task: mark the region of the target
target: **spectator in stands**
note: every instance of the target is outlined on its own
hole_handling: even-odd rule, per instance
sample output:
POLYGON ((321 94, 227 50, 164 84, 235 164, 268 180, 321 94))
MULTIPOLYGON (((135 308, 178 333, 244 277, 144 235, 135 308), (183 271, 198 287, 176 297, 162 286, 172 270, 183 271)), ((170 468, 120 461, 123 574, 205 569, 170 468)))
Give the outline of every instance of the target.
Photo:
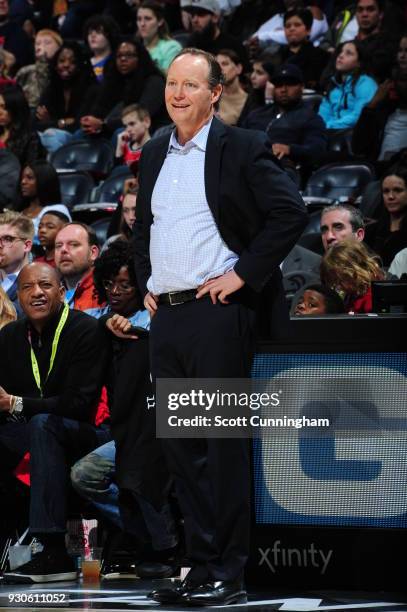
POLYGON ((125 129, 119 135, 117 140, 116 155, 116 160, 129 166, 140 158, 142 147, 151 139, 149 130, 151 125, 151 119, 148 111, 139 104, 131 104, 123 109, 121 116, 123 125, 125 129))
POLYGON ((110 439, 109 429, 103 423, 97 427, 93 424, 95 408, 106 373, 107 357, 106 343, 96 321, 80 312, 70 310, 64 303, 65 292, 57 271, 45 264, 34 263, 25 267, 19 276, 18 296, 26 317, 5 327, 0 333, 0 408, 5 417, 0 426, 1 469, 12 471, 26 452, 30 452, 30 511, 29 524, 30 532, 42 542, 44 549, 35 555, 32 560, 7 574, 6 581, 32 583, 77 579, 77 569, 74 560, 67 555, 65 544, 67 501, 67 479, 69 467, 76 459, 110 439))
POLYGON ((407 273, 407 248, 404 248, 396 254, 393 260, 390 265, 389 270, 388 269, 389 274, 393 275, 399 278, 406 277, 407 273))
POLYGON ((370 102, 377 90, 377 83, 365 73, 365 63, 364 54, 358 42, 354 41, 342 44, 337 50, 335 66, 335 73, 328 82, 327 93, 324 97, 319 108, 319 113, 328 129, 352 129, 357 122, 364 106, 370 102))
POLYGON ((71 221, 71 218, 57 210, 51 210, 42 215, 39 225, 38 234, 39 242, 44 251, 43 255, 36 258, 35 261, 38 263, 46 263, 52 267, 56 267, 55 260, 55 240, 58 233, 65 225, 71 221))
POLYGON ((192 34, 185 46, 198 48, 211 53, 216 56, 222 49, 230 49, 236 52, 246 71, 248 64, 248 58, 246 49, 239 40, 220 30, 220 8, 218 0, 181 0, 181 8, 186 11, 191 15, 191 20, 192 34))
POLYGON ((102 82, 104 77, 105 69, 108 62, 111 59, 113 51, 116 49, 120 33, 118 25, 113 18, 107 15, 102 15, 98 14, 89 18, 84 27, 84 39, 89 48, 91 55, 90 59, 97 82, 102 82))
POLYGON ((13 321, 16 320, 16 311, 13 304, 1 286, 0 287, 0 328, 1 330, 4 326, 13 321))
POLYGON ((164 9, 162 5, 154 0, 144 0, 137 11, 137 32, 158 68, 165 74, 172 60, 182 48, 181 44, 170 37, 168 26, 164 17, 164 9))
POLYGON ((223 91, 219 106, 218 115, 221 120, 228 125, 236 125, 239 121, 243 109, 246 103, 248 96, 247 92, 242 87, 240 81, 240 76, 242 73, 243 67, 237 55, 233 50, 226 49, 217 54, 216 58, 221 67, 224 76, 223 91))
POLYGON ((80 39, 83 32, 84 25, 87 19, 100 12, 104 5, 104 1, 98 0, 75 0, 72 2, 64 3, 68 9, 64 14, 64 17, 60 26, 60 30, 61 34, 64 39, 80 39))
POLYGON ((30 38, 19 23, 11 19, 9 13, 10 9, 9 4, 9 0, 0 0, 0 36, 4 41, 3 46, 5 50, 13 54, 16 59, 16 67, 20 67, 32 63, 33 59, 33 46, 30 38))
MULTIPOLYGON (((138 576, 162 578, 174 575, 174 565, 169 558, 177 541, 164 490, 168 484, 168 476, 155 463, 161 456, 160 448, 155 436, 153 412, 147 409, 147 396, 152 394, 149 371, 148 344, 144 341, 119 340, 113 335, 111 339, 114 344, 114 360, 111 401, 111 416, 112 432, 115 440, 104 445, 82 459, 72 468, 71 475, 73 486, 80 494, 94 502, 108 520, 126 532, 129 538, 138 549, 136 562, 134 556, 129 563, 111 557, 104 560, 103 576, 119 575, 124 570, 136 572, 138 576), (164 508, 160 512, 150 502, 150 492, 156 488, 155 495, 163 497, 164 508), (161 562, 147 563, 147 549, 151 544, 155 551, 160 551, 161 562), (121 504, 121 516, 119 510, 119 492, 115 477, 127 493, 121 504), (140 554, 144 562, 140 564, 140 554)), ((86 310, 92 317, 115 317, 148 331, 150 323, 148 312, 143 309, 142 297, 137 286, 131 245, 118 239, 101 256, 95 263, 95 286, 101 302, 108 302, 104 308, 86 310)), ((152 556, 158 561, 157 553, 152 556)))
POLYGON ((372 281, 383 280, 385 276, 381 268, 379 257, 371 254, 362 242, 353 240, 346 240, 340 243, 332 245, 324 255, 321 262, 321 281, 343 295, 346 313, 368 313, 372 311, 372 300, 371 285, 372 281))
POLYGON ((397 55, 397 63, 392 76, 380 84, 372 100, 365 106, 353 132, 352 143, 352 149, 355 155, 363 156, 370 161, 387 159, 403 148, 407 147, 407 34, 401 38, 397 55))
POLYGON ((304 82, 302 72, 298 67, 292 64, 287 64, 278 68, 271 78, 274 88, 274 103, 265 106, 249 114, 241 126, 251 129, 260 129, 267 132, 275 156, 280 159, 284 167, 294 169, 298 163, 309 164, 319 156, 326 148, 327 142, 326 131, 323 121, 315 112, 311 106, 302 101, 304 82))
POLYGON ((49 64, 55 54, 61 46, 63 41, 61 37, 57 32, 47 29, 43 29, 36 34, 35 41, 35 63, 21 68, 16 75, 16 82, 22 89, 25 95, 30 108, 34 109, 38 106, 39 102, 49 83, 49 64))
POLYGON ((25 167, 22 172, 20 182, 21 202, 19 209, 24 215, 32 219, 34 225, 35 235, 38 233, 39 224, 43 215, 50 210, 57 210, 70 218, 70 213, 66 206, 61 203, 61 195, 58 175, 54 167, 48 162, 44 160, 40 160, 25 167))
POLYGON ((244 107, 242 110, 239 121, 239 125, 241 125, 250 112, 262 107, 273 102, 273 97, 274 87, 271 82, 271 77, 274 71, 274 67, 270 60, 270 55, 262 55, 253 61, 251 75, 250 73, 251 90, 249 94, 244 107))
MULTIPOLYGON (((304 10, 304 3, 300 0, 284 0, 285 12, 277 13, 264 23, 260 27, 247 42, 255 54, 259 47, 263 49, 269 45, 274 43, 274 51, 277 45, 285 45, 290 44, 287 35, 287 31, 284 26, 284 18, 286 14, 292 10, 304 10)), ((312 44, 318 44, 318 42, 328 30, 328 23, 325 16, 315 2, 310 2, 308 8, 311 13, 312 20, 310 24, 307 22, 309 26, 309 38, 312 44)))
POLYGON ((53 58, 50 69, 50 82, 41 99, 36 113, 37 121, 37 126, 40 131, 41 141, 49 152, 53 152, 72 139, 72 135, 79 127, 79 120, 89 106, 90 89, 94 87, 96 80, 90 62, 84 55, 78 43, 74 42, 64 42, 53 58))
POLYGON ((99 248, 97 236, 92 228, 82 223, 72 222, 59 231, 55 239, 55 259, 56 267, 62 276, 66 289, 66 299, 70 307, 81 310, 100 306, 95 290, 93 276, 93 265, 99 254, 99 248))
POLYGON ((150 115, 154 129, 168 121, 164 105, 164 80, 163 76, 152 60, 147 50, 138 42, 129 37, 123 40, 118 47, 115 54, 115 61, 110 65, 98 96, 89 113, 81 117, 81 128, 86 135, 93 136, 99 134, 104 130, 111 133, 121 126, 121 114, 123 107, 136 103, 146 108, 150 115))
POLYGON ((3 89, 0 95, 0 148, 5 147, 17 157, 21 165, 24 166, 35 161, 43 155, 43 150, 37 134, 31 127, 30 109, 23 93, 19 87, 15 86, 10 86, 3 89))
POLYGON ((13 304, 19 315, 21 312, 17 295, 17 289, 18 277, 23 267, 29 263, 29 256, 32 246, 34 234, 34 228, 31 220, 17 212, 13 211, 10 211, 0 214, 0 284, 13 304))
POLYGON ((338 293, 326 286, 319 284, 315 284, 313 285, 308 285, 304 288, 303 293, 300 297, 294 309, 294 315, 301 316, 332 314, 341 314, 345 312, 344 302, 338 293))
POLYGON ((15 79, 11 78, 9 73, 15 61, 14 56, 8 52, 1 48, 0 49, 0 89, 7 85, 15 85, 16 83, 15 79), (12 62, 11 67, 10 62, 12 62))
POLYGON ((4 208, 13 208, 17 199, 17 195, 20 175, 20 164, 16 156, 6 149, 0 147, 0 212, 2 212, 4 208))
POLYGON ((400 166, 391 168, 384 176, 381 181, 383 202, 383 208, 377 223, 370 225, 367 232, 366 239, 367 244, 381 257, 384 266, 388 267, 398 252, 407 246, 407 171, 405 167, 400 166))
POLYGON ((132 237, 132 231, 134 223, 136 219, 136 203, 138 191, 138 185, 134 184, 125 189, 122 196, 120 198, 117 208, 112 216, 107 233, 108 239, 105 244, 104 248, 112 242, 120 238, 123 240, 130 241, 132 237))
POLYGON ((359 210, 353 206, 345 204, 336 204, 326 207, 321 211, 320 227, 321 235, 324 251, 328 251, 333 245, 341 243, 345 240, 354 239, 359 242, 364 240, 365 234, 365 225, 363 217, 359 210))

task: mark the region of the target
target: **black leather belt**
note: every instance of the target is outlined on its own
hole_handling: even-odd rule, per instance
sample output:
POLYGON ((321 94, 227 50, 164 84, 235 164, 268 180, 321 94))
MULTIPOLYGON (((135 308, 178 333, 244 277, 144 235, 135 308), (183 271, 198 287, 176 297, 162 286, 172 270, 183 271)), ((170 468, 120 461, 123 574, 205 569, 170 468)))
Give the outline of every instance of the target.
POLYGON ((176 292, 171 292, 159 295, 159 304, 164 304, 173 306, 183 304, 183 303, 192 301, 196 299, 197 291, 196 289, 187 290, 176 292))

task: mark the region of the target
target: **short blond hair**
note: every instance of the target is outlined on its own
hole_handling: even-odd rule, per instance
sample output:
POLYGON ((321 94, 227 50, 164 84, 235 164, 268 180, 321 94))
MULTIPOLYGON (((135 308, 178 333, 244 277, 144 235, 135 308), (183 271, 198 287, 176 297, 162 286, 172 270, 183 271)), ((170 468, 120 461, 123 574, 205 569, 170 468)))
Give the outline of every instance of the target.
POLYGON ((14 211, 6 211, 0 215, 0 225, 9 225, 16 228, 19 234, 19 237, 25 240, 33 240, 35 232, 34 225, 31 219, 21 213, 14 211))
POLYGON ((138 104, 134 103, 129 105, 128 105, 122 110, 121 117, 122 119, 126 116, 132 113, 136 113, 138 117, 139 120, 142 121, 147 118, 151 120, 151 117, 149 111, 144 107, 138 104))

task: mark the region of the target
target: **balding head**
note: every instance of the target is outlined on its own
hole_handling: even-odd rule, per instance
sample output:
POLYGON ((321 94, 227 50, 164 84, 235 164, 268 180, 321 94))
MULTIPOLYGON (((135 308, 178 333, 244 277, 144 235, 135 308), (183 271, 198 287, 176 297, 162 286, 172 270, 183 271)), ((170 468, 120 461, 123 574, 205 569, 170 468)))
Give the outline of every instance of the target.
POLYGON ((24 267, 21 271, 18 278, 18 296, 22 309, 29 320, 40 333, 42 328, 58 313, 64 301, 65 294, 65 290, 61 283, 59 272, 47 264, 41 263, 33 263, 24 267))

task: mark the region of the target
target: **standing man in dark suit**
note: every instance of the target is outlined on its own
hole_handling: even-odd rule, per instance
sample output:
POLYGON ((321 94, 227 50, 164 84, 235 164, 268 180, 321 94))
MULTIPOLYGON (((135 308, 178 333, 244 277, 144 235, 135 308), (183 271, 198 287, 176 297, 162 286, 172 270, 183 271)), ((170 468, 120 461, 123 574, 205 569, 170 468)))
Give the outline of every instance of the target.
MULTIPOLYGON (((279 265, 295 243, 306 222, 305 207, 292 181, 273 162, 262 134, 225 126, 213 116, 222 92, 222 72, 214 57, 200 50, 184 49, 169 66, 165 93, 167 109, 176 127, 173 133, 152 140, 144 147, 140 164, 140 187, 134 231, 137 274, 145 305, 152 317, 150 339, 153 378, 226 378, 250 376, 254 345, 255 308, 258 296, 271 279, 278 284, 280 276, 279 265)), ((218 605, 247 601, 242 578, 249 547, 250 502, 249 448, 247 439, 164 439, 163 445, 184 518, 187 554, 193 568, 179 587, 154 591, 151 596, 160 603, 180 603, 200 605, 218 605)))

